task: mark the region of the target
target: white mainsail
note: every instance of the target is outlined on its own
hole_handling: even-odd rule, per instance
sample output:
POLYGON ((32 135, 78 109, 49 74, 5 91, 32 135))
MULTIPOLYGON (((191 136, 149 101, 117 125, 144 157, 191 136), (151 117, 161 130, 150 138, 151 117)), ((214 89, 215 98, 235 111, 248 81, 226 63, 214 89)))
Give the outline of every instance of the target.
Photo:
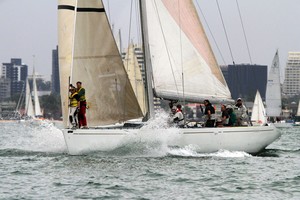
POLYGON ((260 94, 258 90, 256 93, 256 94, 253 107, 252 110, 251 121, 256 123, 262 125, 268 122, 267 121, 267 120, 265 108, 263 104, 263 102, 260 94))
POLYGON ((137 99, 139 103, 141 109, 144 115, 146 114, 146 103, 145 92, 145 88, 142 76, 141 71, 137 58, 135 54, 135 46, 132 44, 130 44, 127 50, 124 62, 124 65, 126 70, 131 84, 137 99))
POLYGON ((30 89, 30 87, 28 79, 26 81, 26 90, 25 105, 25 112, 26 116, 31 117, 35 117, 35 116, 32 100, 30 89))
POLYGON ((282 111, 281 104, 281 97, 280 78, 279 60, 278 49, 273 59, 271 68, 269 71, 267 84, 266 89, 266 112, 267 116, 272 117, 280 116, 282 111))
POLYGON ((38 95, 37 91, 36 78, 35 70, 33 70, 33 88, 34 104, 34 108, 35 116, 42 116, 42 114, 39 101, 38 95))
POLYGON ((64 124, 67 125, 68 111, 68 76, 73 84, 78 81, 82 81, 82 85, 86 90, 86 96, 89 107, 87 114, 88 126, 95 126, 123 122, 127 120, 138 118, 143 116, 137 100, 125 70, 105 12, 102 1, 90 0, 92 1, 80 0, 75 1, 71 0, 59 0, 59 45, 59 55, 60 75, 64 124))
POLYGON ((192 0, 188 0, 176 2, 168 0, 146 0, 146 15, 148 27, 148 39, 150 52, 150 56, 152 65, 154 86, 156 95, 168 99, 183 99, 187 101, 199 102, 209 98, 212 101, 227 101, 231 99, 231 95, 228 87, 220 69, 217 63, 201 23, 198 16, 192 0))

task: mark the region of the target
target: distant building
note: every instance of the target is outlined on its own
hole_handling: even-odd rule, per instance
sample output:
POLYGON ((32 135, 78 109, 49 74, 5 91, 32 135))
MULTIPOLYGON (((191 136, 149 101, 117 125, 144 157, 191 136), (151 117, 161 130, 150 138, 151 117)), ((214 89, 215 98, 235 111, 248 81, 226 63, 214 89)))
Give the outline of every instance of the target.
POLYGON ((24 91, 27 75, 28 77, 28 66, 23 64, 22 65, 22 60, 19 58, 12 58, 11 61, 11 63, 2 63, 2 67, 1 72, 2 77, 7 78, 5 79, 10 79, 11 83, 10 88, 11 86, 10 95, 12 96, 16 94, 20 94, 23 89, 24 91))
POLYGON ((60 94, 60 87, 59 70, 58 53, 58 47, 57 45, 56 49, 52 50, 52 79, 51 92, 54 93, 60 94))
POLYGON ((265 99, 265 96, 267 80, 268 66, 264 65, 239 64, 235 65, 221 66, 221 70, 230 90, 233 99, 236 99, 240 97, 249 100, 254 100, 255 94, 258 89, 263 99, 265 99))
MULTIPOLYGON (((144 82, 145 82, 145 75, 144 60, 144 55, 142 49, 143 48, 137 45, 134 45, 135 56, 136 56, 140 69, 144 82)), ((122 58, 124 62, 127 53, 127 49, 125 49, 122 53, 122 58)))
POLYGON ((5 77, 0 77, 0 102, 1 102, 6 99, 11 97, 11 83, 10 79, 4 78, 5 77))
POLYGON ((288 57, 288 58, 285 70, 285 78, 283 86, 283 92, 285 95, 292 96, 300 93, 300 52, 289 52, 288 57))
MULTIPOLYGON (((144 60, 144 56, 142 48, 138 45, 134 45, 134 49, 135 55, 137 59, 141 73, 143 79, 144 85, 145 83, 145 71, 144 60)), ((161 103, 159 98, 154 97, 153 102, 154 100, 154 108, 156 109, 160 109, 161 107, 161 103)), ((124 49, 122 53, 122 59, 124 63, 124 61, 127 53, 127 49, 124 49)))

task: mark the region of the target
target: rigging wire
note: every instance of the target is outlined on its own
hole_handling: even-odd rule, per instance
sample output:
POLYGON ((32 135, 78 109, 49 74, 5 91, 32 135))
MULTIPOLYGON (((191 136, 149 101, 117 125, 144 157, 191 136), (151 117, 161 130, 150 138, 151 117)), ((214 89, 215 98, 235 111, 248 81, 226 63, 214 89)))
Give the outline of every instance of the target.
MULTIPOLYGON (((130 11, 129 26, 128 39, 127 43, 129 48, 131 36, 131 31, 132 17, 133 4, 133 0, 131 0, 130 11)), ((127 70, 128 72, 128 60, 130 59, 127 59, 126 64, 127 70)), ((129 50, 127 50, 127 55, 129 52, 129 50)))
POLYGON ((156 14, 157 14, 160 27, 163 37, 164 42, 167 52, 168 58, 171 68, 172 74, 174 81, 177 93, 178 97, 179 96, 179 92, 175 76, 173 66, 171 60, 171 58, 170 53, 168 49, 165 35, 163 30, 160 16, 158 10, 156 0, 154 0, 154 2, 156 10, 156 14))
POLYGON ((196 2, 198 9, 200 12, 209 31, 212 38, 215 44, 220 55, 224 65, 226 64, 225 60, 221 51, 212 32, 209 25, 203 12, 199 5, 198 1, 196 0, 196 2))
POLYGON ((236 0, 236 2, 238 10, 241 23, 242 27, 245 40, 246 44, 249 57, 250 61, 251 65, 252 64, 252 60, 249 47, 248 42, 246 35, 246 34, 243 21, 242 18, 240 10, 240 6, 239 5, 238 0, 236 0))
MULTIPOLYGON (((183 97, 183 103, 185 106, 186 101, 185 100, 185 92, 184 75, 184 71, 183 60, 183 56, 182 39, 182 34, 181 23, 181 19, 180 0, 178 0, 178 4, 179 18, 179 24, 180 40, 180 56, 182 71, 182 89, 183 95, 182 93, 183 97)), ((183 111, 183 115, 185 115, 185 108, 183 111)), ((185 116, 184 118, 184 124, 185 122, 185 116)))
POLYGON ((216 0, 217 5, 220 16, 222 23, 226 38, 229 49, 231 56, 233 64, 235 64, 234 60, 233 55, 229 41, 228 35, 226 29, 223 18, 220 8, 218 0, 216 0))

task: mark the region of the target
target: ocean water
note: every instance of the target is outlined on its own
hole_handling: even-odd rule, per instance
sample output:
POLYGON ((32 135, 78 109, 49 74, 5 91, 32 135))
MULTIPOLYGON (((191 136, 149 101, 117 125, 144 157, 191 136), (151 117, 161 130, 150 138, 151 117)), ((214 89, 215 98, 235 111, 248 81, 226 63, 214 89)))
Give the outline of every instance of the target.
POLYGON ((8 122, 0 122, 0 199, 223 199, 300 199, 300 128, 281 129, 282 137, 271 145, 263 152, 255 157, 244 152, 232 152, 224 150, 209 154, 199 154, 188 147, 180 149, 170 149, 161 142, 137 143, 126 145, 110 152, 94 152, 90 154, 78 156, 69 156, 66 152, 63 136, 60 130, 50 123, 44 123, 40 125, 31 125, 26 123, 8 122))

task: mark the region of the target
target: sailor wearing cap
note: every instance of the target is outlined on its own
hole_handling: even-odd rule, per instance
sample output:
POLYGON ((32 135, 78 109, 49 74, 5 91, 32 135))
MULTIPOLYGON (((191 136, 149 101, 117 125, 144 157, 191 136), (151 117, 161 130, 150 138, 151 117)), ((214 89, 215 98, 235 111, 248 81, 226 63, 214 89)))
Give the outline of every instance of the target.
POLYGON ((237 122, 236 120, 236 125, 239 126, 243 126, 248 125, 248 111, 241 98, 238 98, 236 102, 235 108, 234 109, 234 113, 235 111, 237 122))

